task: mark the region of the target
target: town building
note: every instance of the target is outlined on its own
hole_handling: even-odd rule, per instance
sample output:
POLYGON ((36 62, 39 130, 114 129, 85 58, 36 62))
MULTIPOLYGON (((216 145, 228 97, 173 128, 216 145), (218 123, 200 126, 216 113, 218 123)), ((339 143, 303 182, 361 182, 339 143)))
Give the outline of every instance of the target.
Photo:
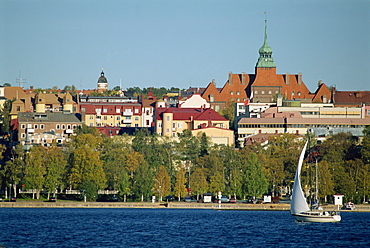
POLYGON ((246 101, 253 103, 276 103, 278 95, 282 95, 283 99, 292 100, 298 99, 302 101, 311 102, 318 102, 325 103, 331 100, 331 92, 327 86, 320 81, 317 89, 315 93, 311 93, 303 82, 302 73, 294 74, 287 73, 283 74, 277 74, 276 67, 272 54, 273 52, 267 41, 267 26, 265 21, 264 41, 262 46, 259 50, 259 57, 255 67, 255 74, 249 74, 245 73, 237 74, 229 73, 227 81, 221 90, 217 89, 214 80, 209 84, 202 94, 202 97, 206 99, 211 104, 213 109, 217 111, 224 108, 228 102, 237 103, 243 103, 246 101))
POLYGON ((76 128, 81 125, 81 118, 80 114, 64 111, 66 112, 46 112, 42 113, 32 112, 24 112, 18 113, 18 123, 17 127, 18 135, 18 140, 23 146, 26 142, 30 144, 39 144, 46 145, 51 144, 54 140, 58 143, 63 143, 67 141, 73 135, 76 128))

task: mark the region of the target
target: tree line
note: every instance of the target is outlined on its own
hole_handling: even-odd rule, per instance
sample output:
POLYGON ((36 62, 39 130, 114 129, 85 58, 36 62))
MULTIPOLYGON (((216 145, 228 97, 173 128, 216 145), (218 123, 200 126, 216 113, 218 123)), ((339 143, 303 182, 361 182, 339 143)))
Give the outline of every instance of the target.
MULTIPOLYGON (((20 145, 10 150, 1 145, 2 162, 1 173, 1 186, 4 192, 11 188, 11 192, 15 192, 19 189, 28 190, 33 189, 35 198, 39 198, 42 191, 51 194, 69 189, 85 191, 88 201, 96 200, 98 189, 118 190, 121 201, 148 201, 154 195, 162 199, 170 194, 180 200, 190 193, 198 199, 204 193, 216 193, 220 191, 225 195, 238 199, 259 198, 262 194, 270 192, 275 196, 290 194, 299 155, 305 141, 297 139, 297 135, 291 134, 276 135, 270 138, 267 145, 257 143, 238 149, 231 147, 211 144, 209 138, 204 135, 192 136, 191 131, 184 131, 176 141, 150 133, 144 129, 139 130, 132 136, 125 135, 109 138, 99 135, 97 129, 84 126, 79 128, 76 136, 65 146, 59 147, 55 144, 48 147, 33 145, 27 154, 20 145)), ((360 142, 347 133, 336 134, 317 145, 311 137, 306 163, 302 171, 302 183, 307 191, 311 191, 312 177, 316 161, 318 165, 320 199, 326 201, 328 196, 338 193, 345 195, 345 198, 358 203, 368 200, 370 187, 369 177, 370 169, 370 127, 364 130, 365 138, 360 142)), ((309 139, 308 135, 303 139, 309 139)))

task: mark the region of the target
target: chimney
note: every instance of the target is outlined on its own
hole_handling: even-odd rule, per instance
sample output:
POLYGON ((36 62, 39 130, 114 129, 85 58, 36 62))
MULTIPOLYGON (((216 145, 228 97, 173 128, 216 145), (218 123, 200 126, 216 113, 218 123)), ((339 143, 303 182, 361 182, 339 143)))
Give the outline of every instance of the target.
POLYGON ((298 85, 302 85, 302 74, 300 71, 298 74, 298 85))
POLYGON ((285 81, 286 85, 289 85, 290 83, 290 74, 287 72, 285 76, 285 81))
POLYGON ((216 85, 215 79, 212 79, 212 85, 213 83, 215 87, 216 85))
POLYGON ((318 87, 319 87, 323 84, 321 79, 320 81, 319 79, 318 83, 318 87))
POLYGON ((232 85, 232 72, 229 72, 228 77, 229 86, 230 85, 232 85))
POLYGON ((246 85, 246 73, 244 72, 242 72, 242 85, 246 85))

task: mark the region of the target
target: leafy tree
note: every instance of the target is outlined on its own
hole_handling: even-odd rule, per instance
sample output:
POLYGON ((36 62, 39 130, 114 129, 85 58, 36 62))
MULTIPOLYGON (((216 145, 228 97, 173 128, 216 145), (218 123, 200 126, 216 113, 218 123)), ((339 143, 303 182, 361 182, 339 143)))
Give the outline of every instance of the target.
POLYGON ((366 126, 364 130, 363 129, 364 137, 361 144, 362 146, 361 153, 363 162, 366 164, 370 164, 370 125, 366 126))
POLYGON ((45 152, 45 163, 46 173, 44 181, 44 188, 48 193, 48 198, 50 193, 55 193, 58 188, 62 190, 64 189, 63 181, 66 175, 67 162, 64 154, 62 150, 56 146, 56 143, 53 143, 51 147, 48 148, 45 152))
POLYGON ((158 192, 160 200, 161 201, 162 201, 162 197, 165 196, 169 195, 171 188, 170 179, 168 174, 164 166, 163 165, 159 167, 159 169, 156 174, 155 181, 155 188, 156 192, 158 192))
POLYGON ((99 130, 95 127, 89 127, 85 124, 83 123, 82 125, 78 126, 77 127, 75 131, 75 132, 77 135, 84 134, 91 134, 97 137, 98 136, 100 136, 100 134, 99 130))
POLYGON ((245 195, 250 196, 254 198, 259 196, 266 192, 267 188, 268 188, 267 181, 264 175, 261 164, 259 162, 255 153, 251 153, 249 157, 245 159, 245 163, 243 167, 244 171, 243 186, 243 190, 245 195))
POLYGON ((222 116, 230 121, 229 124, 230 128, 232 129, 236 128, 234 127, 235 109, 235 102, 234 100, 230 100, 226 102, 226 107, 220 111, 220 113, 222 116))
POLYGON ((146 162, 143 162, 143 163, 139 165, 134 176, 133 195, 137 197, 136 198, 137 200, 140 196, 141 201, 144 201, 144 198, 148 200, 152 193, 152 190, 154 182, 153 170, 151 170, 146 162))
POLYGON ((178 201, 182 200, 181 199, 181 197, 183 197, 187 194, 186 185, 185 170, 181 167, 180 167, 177 172, 176 177, 176 181, 174 187, 174 195, 178 197, 178 201))
POLYGON ((0 111, 0 117, 2 121, 1 130, 1 134, 6 135, 6 139, 10 137, 10 132, 11 118, 10 114, 12 106, 12 104, 15 100, 15 99, 13 100, 6 100, 1 110, 0 111))
MULTIPOLYGON (((103 162, 103 166, 106 176, 108 189, 119 190, 120 198, 121 196, 125 202, 127 195, 131 193, 130 190, 131 189, 127 170, 125 168, 125 163, 126 157, 129 153, 129 149, 127 145, 119 141, 119 139, 106 138, 102 141, 104 141, 102 154, 101 158, 103 162)), ((131 185, 132 187, 132 180, 131 185)))
POLYGON ((318 184, 319 190, 319 196, 320 198, 324 198, 324 202, 327 202, 327 196, 335 194, 334 189, 334 185, 332 177, 332 174, 329 168, 329 164, 325 161, 321 161, 318 165, 318 178, 319 186, 318 184))
POLYGON ((201 133, 200 137, 198 137, 200 143, 200 147, 199 148, 200 152, 199 156, 203 156, 208 155, 208 150, 210 146, 209 144, 210 142, 210 138, 206 136, 206 134, 205 133, 201 133))
POLYGON ((93 188, 102 189, 106 186, 106 177, 104 171, 102 162, 100 158, 100 151, 98 150, 100 143, 101 138, 99 137, 98 139, 91 134, 82 134, 75 137, 73 143, 75 147, 71 152, 69 162, 70 165, 69 178, 70 187, 76 188, 74 189, 87 190, 82 187, 88 185, 89 187, 92 182, 95 186, 93 188))
POLYGON ((362 202, 366 202, 370 195, 370 164, 368 163, 369 164, 364 164, 359 170, 357 185, 359 197, 363 198, 362 199, 362 202))
POLYGON ((199 167, 195 169, 190 180, 190 184, 192 185, 192 192, 197 195, 197 199, 199 200, 199 195, 208 192, 208 188, 209 188, 205 173, 204 174, 204 169, 199 167))
MULTIPOLYGON (((45 163, 44 159, 45 155, 45 150, 46 149, 41 146, 32 146, 29 153, 27 155, 25 159, 25 178, 24 176, 25 185, 26 189, 32 189, 36 190, 36 197, 38 200, 40 196, 40 192, 43 186, 44 182, 44 176, 46 172, 45 167, 45 163)), ((35 191, 33 194, 33 200, 35 196, 35 191)))
MULTIPOLYGON (((24 152, 20 144, 13 149, 11 151, 10 160, 6 161, 4 168, 1 172, 3 178, 4 178, 6 185, 10 187, 11 185, 13 188, 13 193, 16 198, 17 194, 17 190, 16 192, 17 185, 21 182, 23 175, 24 162, 23 158, 24 156, 24 152)), ((5 192, 7 193, 7 189, 5 192)), ((3 148, 3 146, 0 147, 3 148)))

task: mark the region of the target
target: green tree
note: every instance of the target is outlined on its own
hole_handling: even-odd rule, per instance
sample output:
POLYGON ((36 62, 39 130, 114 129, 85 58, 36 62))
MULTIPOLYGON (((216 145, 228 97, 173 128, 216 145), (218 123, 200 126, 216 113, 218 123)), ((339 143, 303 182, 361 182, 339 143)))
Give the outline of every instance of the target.
POLYGON ((171 190, 171 185, 169 176, 164 166, 163 165, 159 167, 159 169, 156 174, 155 181, 155 189, 159 196, 160 201, 162 201, 163 196, 168 196, 171 190))
POLYGON ((46 172, 45 167, 45 159, 44 161, 45 154, 45 150, 46 149, 41 146, 32 146, 29 153, 26 155, 25 162, 25 178, 24 176, 25 185, 26 189, 32 189, 36 191, 33 194, 33 200, 35 197, 35 193, 36 193, 36 198, 39 199, 40 197, 40 192, 43 186, 44 182, 44 176, 46 172))
POLYGON ((364 137, 361 144, 362 146, 361 153, 362 159, 365 164, 370 164, 370 125, 369 125, 365 127, 363 131, 364 135, 364 137))
MULTIPOLYGON (((4 168, 1 172, 2 176, 5 180, 6 185, 11 188, 13 188, 13 193, 16 198, 17 194, 17 190, 16 192, 17 184, 18 186, 21 181, 24 173, 23 169, 24 167, 24 150, 23 150, 21 145, 16 146, 13 150, 11 150, 10 160, 6 161, 4 168)), ((5 190, 6 195, 7 194, 8 190, 5 190)))
POLYGON ((143 202, 145 198, 147 201, 152 194, 152 190, 154 182, 154 179, 153 170, 151 170, 146 162, 142 162, 139 166, 136 171, 134 178, 133 195, 138 199, 140 198, 143 202))
POLYGON ((2 122, 1 129, 1 134, 5 135, 5 137, 7 140, 10 136, 10 132, 11 118, 10 114, 12 106, 12 103, 16 100, 6 100, 2 107, 0 111, 0 118, 2 122))
POLYGON ((220 114, 224 117, 229 120, 229 125, 231 129, 234 129, 235 107, 235 102, 234 100, 230 100, 226 103, 226 107, 220 111, 220 114))
POLYGON ((95 136, 96 137, 100 136, 100 133, 98 129, 94 127, 89 127, 85 124, 83 123, 82 125, 78 126, 77 127, 75 131, 75 132, 77 135, 84 134, 91 134, 95 136))
POLYGON ((130 149, 127 145, 119 141, 119 139, 105 138, 102 151, 102 158, 104 171, 106 175, 107 181, 107 185, 108 189, 115 190, 119 190, 119 194, 123 199, 125 202, 127 195, 131 193, 131 189, 127 170, 125 169, 125 165, 126 155, 129 153, 130 149))
POLYGON ((334 185, 332 177, 332 174, 329 168, 329 164, 325 161, 321 161, 318 165, 318 178, 319 186, 318 184, 319 190, 319 196, 320 198, 324 198, 324 202, 327 202, 327 196, 335 194, 334 189, 334 185))
POLYGON ((48 193, 48 197, 50 196, 49 194, 53 192, 55 197, 56 189, 64 190, 64 184, 63 180, 65 179, 66 173, 67 163, 65 155, 61 149, 57 147, 54 142, 53 145, 46 150, 44 160, 45 158, 45 162, 46 174, 44 180, 44 188, 48 193))
POLYGON ((185 197, 187 193, 186 186, 185 170, 181 167, 180 167, 177 172, 176 177, 176 181, 174 187, 174 194, 178 199, 179 202, 183 196, 184 197, 185 197))
POLYGON ((244 172, 243 185, 243 191, 245 195, 253 197, 254 199, 259 196, 260 196, 267 191, 268 187, 267 181, 264 175, 261 164, 259 162, 255 153, 251 153, 248 158, 244 160, 244 164, 243 168, 244 172))
POLYGON ((195 169, 190 180, 190 184, 192 185, 192 192, 197 195, 197 199, 199 200, 199 195, 208 192, 208 188, 209 188, 205 173, 204 174, 204 169, 199 167, 195 169))
POLYGON ((87 190, 83 188, 87 186, 91 189, 103 189, 106 185, 106 178, 105 173, 103 168, 103 164, 100 158, 100 137, 95 137, 91 134, 83 134, 76 136, 73 142, 74 147, 70 154, 69 164, 70 168, 69 173, 69 180, 70 188, 85 190, 87 190), (92 183, 94 187, 91 186, 92 183))
POLYGON ((360 168, 358 178, 358 183, 357 185, 358 189, 358 193, 361 198, 362 198, 362 202, 366 202, 370 195, 370 164, 364 164, 363 167, 360 168))

